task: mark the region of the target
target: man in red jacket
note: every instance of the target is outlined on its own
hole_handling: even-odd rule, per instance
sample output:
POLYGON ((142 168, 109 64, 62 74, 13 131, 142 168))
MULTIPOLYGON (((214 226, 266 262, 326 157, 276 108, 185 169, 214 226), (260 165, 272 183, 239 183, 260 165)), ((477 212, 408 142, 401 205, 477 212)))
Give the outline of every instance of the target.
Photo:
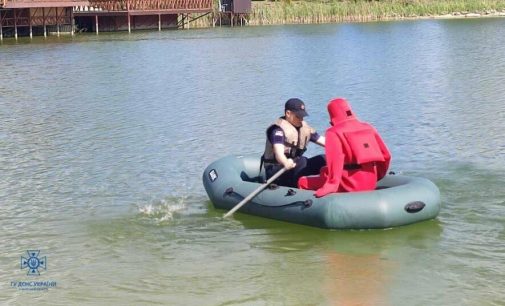
POLYGON ((325 137, 326 141, 325 149, 327 166, 321 170, 321 175, 313 177, 301 177, 298 182, 299 188, 316 190, 315 197, 321 197, 330 193, 375 190, 376 182, 386 175, 391 158, 390 152, 375 128, 369 124, 358 120, 345 99, 338 98, 332 100, 328 105, 331 127, 327 129, 325 137))

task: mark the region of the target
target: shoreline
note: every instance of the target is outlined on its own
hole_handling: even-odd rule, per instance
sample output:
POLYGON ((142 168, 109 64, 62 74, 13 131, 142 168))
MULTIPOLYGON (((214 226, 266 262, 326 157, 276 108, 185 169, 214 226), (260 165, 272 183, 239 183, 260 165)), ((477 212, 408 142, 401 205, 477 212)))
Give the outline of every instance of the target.
MULTIPOLYGON (((356 23, 398 21, 410 21, 436 19, 440 20, 447 19, 465 19, 496 18, 505 17, 505 0, 447 0, 443 1, 421 0, 394 0, 372 1, 357 0, 353 2, 349 1, 327 0, 296 0, 283 0, 279 1, 263 0, 251 2, 251 14, 236 17, 234 26, 259 26, 282 25, 321 24, 356 23)), ((221 20, 224 27, 230 26, 229 15, 221 13, 214 8, 212 13, 202 18, 197 18, 191 23, 187 25, 187 29, 204 28, 211 28, 221 26, 221 20)), ((0 44, 4 39, 12 37, 1 36, 0 44)), ((142 30, 156 30, 152 28, 142 30)), ((116 32, 124 32, 120 30, 116 32)))
POLYGON ((263 25, 304 24, 316 24, 350 22, 363 22, 409 20, 444 19, 485 18, 505 17, 505 3, 489 3, 479 4, 453 3, 454 1, 443 2, 447 6, 439 7, 440 3, 423 6, 419 2, 419 6, 402 4, 396 4, 394 2, 366 4, 359 2, 352 4, 343 4, 339 2, 316 2, 300 1, 287 3, 283 2, 253 2, 252 10, 249 16, 247 24, 252 26, 263 25))
MULTIPOLYGON (((253 1, 251 11, 243 26, 285 25, 294 24, 319 24, 342 23, 355 23, 389 21, 443 19, 465 19, 496 18, 505 17, 505 2, 494 5, 485 4, 475 9, 468 9, 470 5, 455 6, 462 9, 449 12, 443 11, 434 6, 428 6, 423 9, 428 13, 413 13, 420 8, 411 6, 409 10, 405 9, 404 5, 397 5, 393 7, 382 4, 364 5, 362 1, 354 4, 345 4, 329 2, 309 2, 303 0, 289 3, 285 2, 253 1), (338 7, 345 5, 345 9, 338 7)), ((189 27, 193 28, 206 28, 219 27, 219 12, 215 12, 211 17, 199 19, 189 27)), ((230 26, 229 21, 225 20, 222 26, 230 26)), ((233 25, 240 28, 240 23, 233 25)))
POLYGON ((285 21, 280 23, 261 23, 249 22, 247 26, 291 25, 300 25, 304 24, 308 25, 313 24, 327 24, 350 23, 382 22, 391 21, 407 21, 426 20, 430 20, 469 19, 496 18, 501 18, 505 17, 505 12, 501 12, 500 14, 490 14, 484 15, 476 13, 470 13, 458 15, 449 14, 441 15, 419 16, 414 17, 410 16, 389 16, 377 18, 373 17, 368 18, 359 16, 351 16, 347 18, 339 19, 336 21, 307 22, 303 20, 299 22, 289 22, 285 21))

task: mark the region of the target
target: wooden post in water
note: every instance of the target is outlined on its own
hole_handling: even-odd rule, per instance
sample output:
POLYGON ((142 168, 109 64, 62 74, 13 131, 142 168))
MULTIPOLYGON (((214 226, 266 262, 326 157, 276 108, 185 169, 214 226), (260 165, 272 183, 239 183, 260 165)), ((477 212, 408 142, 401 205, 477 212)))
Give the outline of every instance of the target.
POLYGON ((16 9, 14 9, 14 20, 15 36, 16 41, 18 38, 17 23, 17 18, 16 9))
POLYGON ((158 30, 161 31, 161 14, 158 14, 158 18, 159 16, 158 21, 158 30))
POLYGON ((45 9, 43 6, 42 10, 43 14, 43 28, 44 36, 46 39, 47 35, 46 21, 45 14, 45 9))
POLYGON ((3 41, 3 22, 2 17, 2 13, 0 10, 0 41, 3 41))
POLYGON ((30 39, 32 39, 33 38, 33 34, 32 21, 31 9, 28 9, 29 17, 29 31, 30 39))
POLYGON ((95 21, 96 31, 96 35, 100 34, 99 33, 99 26, 98 19, 98 15, 95 15, 95 21))
POLYGON ((128 13, 128 17, 127 15, 128 19, 128 33, 131 33, 131 21, 129 11, 128 13))
POLYGON ((55 8, 56 20, 57 26, 56 24, 57 31, 57 35, 59 38, 60 34, 60 22, 59 17, 60 19, 59 12, 59 8, 55 8))
POLYGON ((75 21, 73 13, 73 8, 71 11, 71 36, 74 36, 75 32, 75 21))
POLYGON ((56 13, 56 17, 57 29, 57 35, 59 38, 60 34, 60 20, 59 9, 57 8, 55 9, 56 13))

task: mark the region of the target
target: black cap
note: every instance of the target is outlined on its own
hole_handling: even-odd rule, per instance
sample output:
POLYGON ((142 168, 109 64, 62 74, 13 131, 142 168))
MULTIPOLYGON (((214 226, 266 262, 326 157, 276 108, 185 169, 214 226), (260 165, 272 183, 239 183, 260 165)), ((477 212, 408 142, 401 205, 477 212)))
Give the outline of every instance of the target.
POLYGON ((306 116, 308 116, 308 114, 305 110, 305 106, 303 101, 297 98, 290 98, 285 104, 285 111, 288 110, 294 112, 297 117, 302 118, 306 116))

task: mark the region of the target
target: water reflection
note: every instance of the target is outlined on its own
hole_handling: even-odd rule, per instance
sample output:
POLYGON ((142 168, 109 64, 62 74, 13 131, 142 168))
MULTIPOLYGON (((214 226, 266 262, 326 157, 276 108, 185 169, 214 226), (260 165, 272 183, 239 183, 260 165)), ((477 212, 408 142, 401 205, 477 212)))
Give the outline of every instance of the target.
POLYGON ((435 220, 398 228, 385 230, 347 231, 331 231, 269 220, 262 218, 238 214, 233 218, 250 231, 260 231, 263 235, 269 233, 260 242, 252 244, 256 248, 260 248, 268 252, 282 254, 298 253, 298 257, 304 257, 309 262, 316 262, 322 269, 320 276, 308 267, 299 267, 294 263, 285 269, 303 271, 305 284, 321 293, 321 298, 325 305, 389 305, 393 303, 390 299, 391 291, 401 291, 402 284, 398 284, 398 279, 409 278, 409 282, 421 281, 432 268, 427 266, 424 273, 414 275, 404 272, 410 269, 404 265, 410 261, 405 258, 417 254, 422 254, 422 262, 432 262, 437 256, 434 252, 443 236, 443 229, 441 223, 435 220), (317 279, 308 280, 313 274, 317 279))
POLYGON ((361 305, 365 306, 382 305, 390 305, 387 301, 387 290, 390 285, 388 279, 391 273, 390 268, 387 261, 381 259, 379 255, 354 255, 342 254, 334 252, 326 255, 327 273, 327 281, 325 290, 328 296, 329 305, 361 305))

